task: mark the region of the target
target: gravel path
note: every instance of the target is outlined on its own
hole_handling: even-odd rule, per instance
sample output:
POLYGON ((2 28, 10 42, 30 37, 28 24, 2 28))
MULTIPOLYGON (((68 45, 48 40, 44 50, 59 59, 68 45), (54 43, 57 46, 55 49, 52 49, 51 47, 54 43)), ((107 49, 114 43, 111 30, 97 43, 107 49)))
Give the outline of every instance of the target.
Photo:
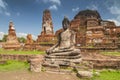
POLYGON ((39 73, 35 73, 27 71, 11 71, 7 72, 0 72, 0 80, 79 80, 76 76, 75 74, 66 74, 52 73, 43 72, 39 73))

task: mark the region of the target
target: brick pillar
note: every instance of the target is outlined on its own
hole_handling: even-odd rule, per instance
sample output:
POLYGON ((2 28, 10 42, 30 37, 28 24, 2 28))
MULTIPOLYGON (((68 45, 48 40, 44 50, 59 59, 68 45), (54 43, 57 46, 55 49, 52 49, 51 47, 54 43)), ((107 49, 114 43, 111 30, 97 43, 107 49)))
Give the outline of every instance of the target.
POLYGON ((43 60, 43 56, 41 54, 40 56, 36 56, 36 57, 30 59, 30 71, 37 72, 41 72, 43 60))

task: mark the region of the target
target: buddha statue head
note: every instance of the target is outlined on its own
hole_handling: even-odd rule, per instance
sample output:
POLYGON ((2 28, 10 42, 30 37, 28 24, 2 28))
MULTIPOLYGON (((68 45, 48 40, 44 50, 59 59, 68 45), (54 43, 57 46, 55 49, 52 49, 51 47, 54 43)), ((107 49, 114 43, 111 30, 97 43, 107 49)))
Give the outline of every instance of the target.
POLYGON ((65 30, 70 26, 70 22, 68 18, 65 16, 62 22, 63 29, 65 30))

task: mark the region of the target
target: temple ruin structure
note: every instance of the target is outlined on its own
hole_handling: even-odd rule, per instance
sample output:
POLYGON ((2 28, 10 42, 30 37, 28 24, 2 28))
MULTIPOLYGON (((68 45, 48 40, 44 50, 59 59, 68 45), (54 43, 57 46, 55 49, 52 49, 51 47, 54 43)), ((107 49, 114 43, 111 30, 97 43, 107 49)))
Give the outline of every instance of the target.
MULTIPOLYGON (((79 14, 75 15, 74 19, 72 19, 70 25, 71 29, 75 31, 76 33, 76 46, 79 47, 95 48, 104 49, 116 49, 120 48, 119 42, 120 42, 119 40, 120 36, 120 27, 115 25, 115 23, 113 21, 103 20, 100 15, 98 11, 94 10, 90 10, 86 9, 88 10, 83 10, 77 13, 79 14)), ((57 31, 56 30, 56 35, 63 30, 61 29, 57 31)))
POLYGON ((6 42, 3 46, 4 49, 19 49, 20 48, 20 44, 16 35, 16 34, 13 22, 11 21, 9 24, 9 28, 7 37, 7 41, 6 42))
POLYGON ((42 25, 42 29, 41 33, 38 37, 37 42, 42 44, 43 43, 49 44, 50 43, 54 43, 55 39, 55 37, 53 27, 52 19, 50 11, 47 9, 43 12, 42 25))

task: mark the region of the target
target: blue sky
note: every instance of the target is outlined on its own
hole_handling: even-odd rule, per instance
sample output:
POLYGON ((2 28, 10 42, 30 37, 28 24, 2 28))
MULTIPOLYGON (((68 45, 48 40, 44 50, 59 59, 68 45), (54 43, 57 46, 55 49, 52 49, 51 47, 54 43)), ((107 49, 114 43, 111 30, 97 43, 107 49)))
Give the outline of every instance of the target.
POLYGON ((13 20, 16 30, 18 36, 25 36, 29 33, 35 35, 33 36, 37 36, 39 35, 41 31, 43 10, 48 9, 52 10, 51 11, 52 18, 54 27, 54 31, 55 31, 61 28, 61 23, 65 15, 66 16, 71 20, 72 20, 77 13, 81 10, 87 9, 98 10, 103 20, 111 20, 116 22, 116 25, 120 25, 120 0, 0 0, 0 38, 1 38, 3 34, 8 32, 8 29, 9 21, 13 20))

